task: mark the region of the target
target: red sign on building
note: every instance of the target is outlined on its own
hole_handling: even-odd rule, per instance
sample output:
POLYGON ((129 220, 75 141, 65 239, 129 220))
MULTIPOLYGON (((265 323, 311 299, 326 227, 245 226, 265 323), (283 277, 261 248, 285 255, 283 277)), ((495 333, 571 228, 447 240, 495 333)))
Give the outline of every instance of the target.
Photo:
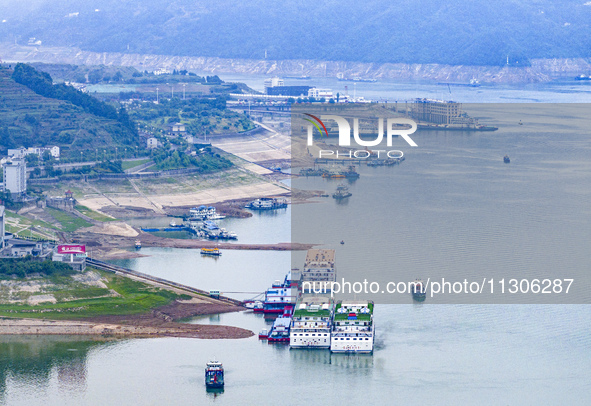
POLYGON ((86 252, 85 247, 85 245, 58 245, 58 254, 82 254, 86 252))

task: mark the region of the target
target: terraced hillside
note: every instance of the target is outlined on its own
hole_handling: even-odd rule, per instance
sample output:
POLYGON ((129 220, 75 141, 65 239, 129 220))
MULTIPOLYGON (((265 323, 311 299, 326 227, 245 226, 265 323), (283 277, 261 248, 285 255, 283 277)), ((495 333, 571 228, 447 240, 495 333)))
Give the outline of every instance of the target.
POLYGON ((0 153, 4 153, 7 148, 56 145, 61 147, 64 155, 78 156, 80 151, 93 151, 98 148, 108 147, 112 148, 119 145, 130 144, 130 137, 129 130, 116 120, 103 118, 86 112, 80 107, 76 106, 69 102, 40 96, 26 86, 16 83, 11 76, 13 72, 5 67, 0 67, 0 153))

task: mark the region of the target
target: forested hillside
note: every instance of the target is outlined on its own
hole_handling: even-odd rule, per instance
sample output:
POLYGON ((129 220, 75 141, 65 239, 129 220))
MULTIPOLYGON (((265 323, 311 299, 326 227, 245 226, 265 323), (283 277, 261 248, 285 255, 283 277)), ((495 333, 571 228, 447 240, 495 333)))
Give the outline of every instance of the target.
POLYGON ((63 148, 66 155, 73 151, 95 150, 97 148, 121 146, 136 146, 138 141, 133 124, 126 113, 65 85, 53 85, 50 76, 44 72, 39 72, 27 65, 19 64, 14 71, 0 67, 0 150, 4 151, 8 148, 57 145, 63 148))
POLYGON ((500 0, 492 2, 485 0, 368 0, 364 1, 348 0, 256 0, 239 2, 234 0, 94 0, 3 0, 0 6, 0 41, 25 44, 32 38, 50 46, 76 46, 88 51, 142 53, 170 55, 263 59, 266 55, 269 60, 300 59, 375 62, 434 63, 461 65, 504 65, 527 66, 531 58, 565 58, 590 56, 591 3, 584 0, 500 0))

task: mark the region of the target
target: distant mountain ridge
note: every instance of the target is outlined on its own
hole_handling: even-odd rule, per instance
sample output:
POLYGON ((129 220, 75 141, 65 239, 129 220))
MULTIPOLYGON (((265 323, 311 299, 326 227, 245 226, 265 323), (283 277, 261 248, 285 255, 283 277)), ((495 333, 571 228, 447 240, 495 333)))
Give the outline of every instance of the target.
POLYGON ((23 45, 33 38, 32 45, 40 41, 43 45, 78 47, 85 51, 259 60, 308 60, 347 61, 384 64, 391 63, 530 67, 532 59, 571 58, 586 58, 591 56, 591 7, 583 0, 498 0, 494 2, 483 0, 450 0, 443 2, 436 0, 367 0, 362 2, 353 0, 255 0, 244 2, 233 0, 97 0, 90 2, 86 0, 4 0, 0 6, 0 40, 23 45))
POLYGON ((150 71, 161 68, 181 70, 186 69, 202 73, 209 72, 221 75, 230 74, 253 74, 273 76, 289 76, 334 77, 341 72, 347 77, 359 76, 366 78, 389 79, 407 81, 422 80, 457 83, 469 83, 471 79, 476 79, 483 83, 528 83, 545 82, 560 78, 574 79, 577 75, 591 73, 591 58, 533 59, 528 67, 446 65, 438 64, 387 64, 356 62, 300 60, 282 60, 230 59, 210 57, 187 57, 160 55, 121 53, 99 53, 81 50, 77 48, 34 46, 18 46, 0 42, 0 53, 7 61, 41 62, 58 64, 120 66, 128 66, 150 71))

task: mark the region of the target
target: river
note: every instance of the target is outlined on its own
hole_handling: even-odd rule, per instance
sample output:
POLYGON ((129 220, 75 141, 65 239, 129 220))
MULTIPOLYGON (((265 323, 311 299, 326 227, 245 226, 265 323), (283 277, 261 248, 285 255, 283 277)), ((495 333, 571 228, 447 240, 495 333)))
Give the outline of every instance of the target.
MULTIPOLYGON (((332 355, 327 351, 299 351, 249 338, 240 340, 205 340, 174 338, 132 339, 98 342, 69 337, 0 337, 0 404, 12 405, 199 404, 237 405, 242 404, 402 404, 416 402, 427 405, 569 404, 585 402, 591 395, 591 308, 587 305, 507 304, 413 304, 407 295, 399 305, 385 299, 376 305, 377 342, 373 356, 332 355), (226 367, 226 386, 223 393, 206 393, 203 381, 204 364, 214 356, 226 367)), ((376 211, 381 208, 395 208, 399 233, 379 261, 415 264, 422 273, 449 260, 448 268, 514 265, 529 276, 553 256, 543 252, 560 253, 570 269, 588 269, 589 221, 589 140, 575 130, 558 140, 535 124, 523 138, 512 130, 516 116, 507 117, 495 135, 442 133, 418 137, 419 145, 399 167, 361 168, 362 177, 351 186, 354 199, 373 201, 371 224, 387 224, 376 211), (380 201, 377 192, 393 185, 382 180, 394 181, 400 199, 380 201), (522 253, 511 248, 528 231, 522 253), (512 164, 503 165, 502 155, 511 154, 512 164), (429 254, 421 254, 418 248, 427 246, 429 254)), ((141 252, 150 256, 117 262, 134 269, 204 289, 217 289, 239 298, 251 297, 283 277, 293 262, 300 263, 302 253, 226 250, 220 259, 202 258, 197 250, 146 248, 141 252)), ((302 219, 292 207, 275 215, 256 214, 251 219, 230 219, 222 226, 237 232, 241 242, 282 242, 289 238, 302 219)), ((591 101, 586 85, 571 89, 563 84, 534 88, 456 88, 465 103, 472 93, 515 101, 591 101)), ((337 249, 337 265, 344 274, 361 265, 352 256, 359 225, 348 227, 346 222, 328 226, 321 221, 312 221, 309 239, 337 249)), ((257 331, 270 325, 261 316, 246 312, 196 318, 186 322, 235 325, 257 331)), ((344 209, 359 210, 357 200, 339 206, 331 199, 318 199, 319 203, 301 205, 305 215, 317 220, 325 216, 339 216, 344 209)), ((302 187, 331 190, 338 183, 310 177, 302 187)), ((441 90, 420 91, 430 85, 391 85, 417 88, 417 97, 431 97, 441 90)), ((396 96, 388 88, 379 96, 385 99, 396 96)), ((359 94, 363 87, 377 84, 357 84, 359 94)), ((373 254, 371 243, 364 247, 373 254)))

